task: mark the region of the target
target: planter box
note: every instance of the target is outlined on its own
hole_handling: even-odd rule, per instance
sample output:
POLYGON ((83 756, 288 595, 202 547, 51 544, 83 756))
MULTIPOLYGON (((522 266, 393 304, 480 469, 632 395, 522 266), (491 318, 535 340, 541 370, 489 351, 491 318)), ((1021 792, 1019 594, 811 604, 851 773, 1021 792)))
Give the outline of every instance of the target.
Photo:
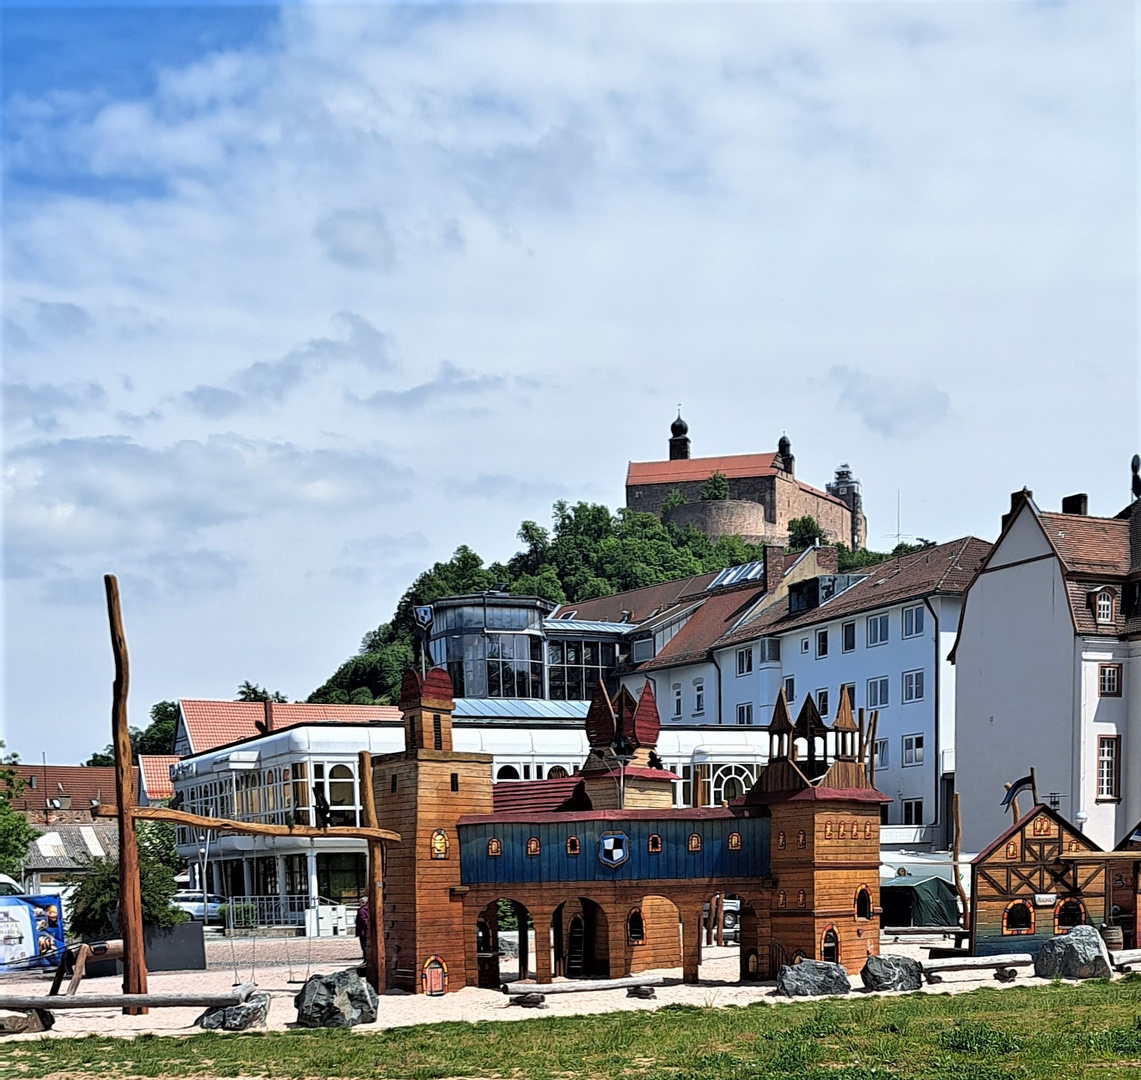
MULTIPOLYGON (((144 928, 144 956, 148 972, 187 970, 206 970, 203 926, 200 922, 188 921, 171 928, 160 929, 150 927, 144 928)), ((123 969, 120 960, 91 961, 86 965, 85 978, 120 975, 123 969)))

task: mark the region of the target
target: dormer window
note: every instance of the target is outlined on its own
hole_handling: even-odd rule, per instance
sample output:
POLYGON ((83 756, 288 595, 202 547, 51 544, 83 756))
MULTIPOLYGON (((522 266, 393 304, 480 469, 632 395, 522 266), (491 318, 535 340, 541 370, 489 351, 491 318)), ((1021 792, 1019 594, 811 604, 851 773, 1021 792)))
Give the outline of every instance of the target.
POLYGON ((1113 593, 1109 590, 1102 590, 1095 595, 1095 616, 1097 623, 1102 624, 1112 623, 1114 616, 1113 593))

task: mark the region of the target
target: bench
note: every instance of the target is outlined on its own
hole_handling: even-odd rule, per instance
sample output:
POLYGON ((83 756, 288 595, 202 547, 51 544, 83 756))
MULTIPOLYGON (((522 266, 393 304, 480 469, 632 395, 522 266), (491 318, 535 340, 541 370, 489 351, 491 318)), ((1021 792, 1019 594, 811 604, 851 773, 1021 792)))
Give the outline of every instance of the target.
POLYGON ((920 962, 923 974, 928 984, 941 983, 943 974, 954 971, 985 970, 994 969, 994 978, 1002 982, 1012 981, 1017 975, 1015 968, 1033 966, 1033 956, 1025 953, 1014 953, 985 956, 969 956, 941 959, 932 959, 920 962))
POLYGON ((1132 950, 1124 950, 1110 951, 1109 954, 1111 963, 1115 970, 1122 973, 1129 973, 1135 964, 1141 964, 1141 948, 1132 950))
POLYGON ((649 977, 629 977, 606 980, 576 980, 572 982, 543 984, 537 983, 506 983, 501 986, 502 992, 513 1000, 508 1003, 534 1008, 545 1008, 545 996, 551 994, 579 993, 606 990, 626 989, 628 997, 649 998, 655 997, 654 987, 665 983, 663 976, 649 977))

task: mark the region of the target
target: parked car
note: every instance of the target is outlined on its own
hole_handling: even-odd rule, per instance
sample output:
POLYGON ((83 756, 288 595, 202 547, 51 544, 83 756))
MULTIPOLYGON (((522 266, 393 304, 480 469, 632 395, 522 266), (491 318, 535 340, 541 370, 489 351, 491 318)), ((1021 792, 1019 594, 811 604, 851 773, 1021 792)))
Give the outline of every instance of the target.
POLYGON ((24 891, 17 881, 6 875, 0 874, 0 896, 13 895, 22 895, 24 891))
MULTIPOLYGON (((740 899, 726 898, 724 902, 723 931, 723 940, 727 943, 739 941, 740 929, 740 899)), ((703 908, 703 928, 707 925, 709 917, 709 906, 707 902, 703 908)))
MULTIPOLYGON (((203 892, 193 890, 181 890, 175 893, 172 903, 185 912, 194 920, 203 920, 203 892)), ((206 922, 213 920, 220 920, 220 909, 227 902, 225 897, 208 893, 206 901, 206 922)))

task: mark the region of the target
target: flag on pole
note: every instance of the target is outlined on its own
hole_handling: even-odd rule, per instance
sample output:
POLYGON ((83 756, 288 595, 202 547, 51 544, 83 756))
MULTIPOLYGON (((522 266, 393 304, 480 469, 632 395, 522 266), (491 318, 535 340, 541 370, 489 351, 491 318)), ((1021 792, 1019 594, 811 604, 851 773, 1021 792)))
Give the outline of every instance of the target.
POLYGON ((1027 775, 1017 781, 1010 787, 1001 803, 1002 808, 1008 808, 1013 800, 1023 791, 1032 789, 1033 780, 1031 775, 1027 775))

